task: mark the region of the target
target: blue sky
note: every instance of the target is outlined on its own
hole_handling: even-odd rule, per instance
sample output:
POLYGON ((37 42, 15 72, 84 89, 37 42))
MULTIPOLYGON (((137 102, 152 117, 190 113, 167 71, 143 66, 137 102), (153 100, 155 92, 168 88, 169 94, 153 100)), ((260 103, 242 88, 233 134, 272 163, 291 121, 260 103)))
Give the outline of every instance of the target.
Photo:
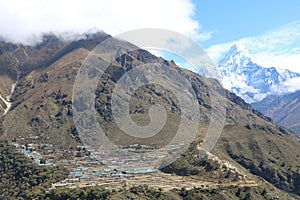
MULTIPOLYGON (((248 49, 254 61, 259 64, 265 67, 274 67, 293 70, 292 71, 300 72, 300 0, 283 1, 281 0, 276 1, 242 0, 231 0, 227 1, 215 0, 203 0, 197 1, 193 1, 194 8, 193 19, 197 21, 201 27, 199 33, 208 33, 209 37, 199 40, 195 39, 207 52, 216 65, 218 65, 218 61, 224 57, 227 52, 234 43, 240 43, 248 49)), ((192 70, 191 65, 179 58, 165 53, 160 54, 167 59, 173 59, 181 66, 192 70)))
POLYGON ((226 1, 218 0, 194 0, 193 2, 195 6, 195 14, 194 18, 201 24, 202 28, 213 32, 212 37, 208 40, 201 43, 206 48, 212 45, 228 42, 246 37, 262 34, 267 31, 284 25, 300 19, 300 0, 290 0, 286 1, 280 0, 276 0, 272 1, 268 0, 230 0, 226 1))

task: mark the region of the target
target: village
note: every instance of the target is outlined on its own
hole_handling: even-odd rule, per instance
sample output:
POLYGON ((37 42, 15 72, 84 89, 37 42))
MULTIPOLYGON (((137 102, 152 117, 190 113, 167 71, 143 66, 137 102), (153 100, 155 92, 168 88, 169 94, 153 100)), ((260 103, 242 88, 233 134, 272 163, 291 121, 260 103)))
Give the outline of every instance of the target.
MULTIPOLYGON (((67 150, 62 148, 58 148, 52 144, 40 144, 32 142, 33 143, 20 144, 15 142, 13 143, 19 152, 32 159, 35 164, 47 167, 56 166, 64 166, 69 172, 68 176, 65 180, 52 184, 52 189, 57 188, 66 188, 83 187, 100 185, 110 189, 127 187, 137 185, 145 184, 151 186, 163 188, 172 188, 177 187, 181 189, 183 185, 186 187, 192 187, 199 185, 199 181, 184 181, 185 177, 176 176, 163 173, 153 167, 152 162, 157 159, 162 159, 167 156, 158 151, 156 154, 151 154, 147 157, 144 156, 141 158, 139 152, 151 152, 154 148, 144 145, 134 144, 127 147, 120 147, 118 150, 118 155, 115 157, 105 157, 99 152, 93 150, 86 146, 76 146, 67 150), (125 152, 135 152, 135 154, 129 154, 125 152), (141 163, 139 159, 144 159, 141 163)), ((185 144, 180 145, 169 145, 166 149, 167 152, 175 152, 185 144)))
MULTIPOLYGON (((67 169, 69 173, 66 179, 56 183, 53 183, 50 189, 61 188, 70 188, 83 187, 102 186, 108 189, 129 188, 133 186, 146 185, 150 187, 159 188, 163 190, 170 190, 175 188, 180 189, 182 188, 191 189, 195 187, 208 188, 218 188, 226 185, 218 183, 214 180, 205 180, 200 177, 194 176, 179 176, 172 174, 167 174, 160 171, 153 163, 158 160, 160 161, 184 148, 185 144, 183 143, 177 145, 171 144, 167 145, 163 151, 157 151, 152 147, 145 145, 135 144, 125 147, 120 146, 117 151, 115 157, 108 156, 99 151, 95 151, 87 146, 76 146, 66 149, 50 144, 43 144, 34 142, 37 138, 31 138, 30 143, 26 142, 22 144, 15 142, 13 143, 17 150, 27 157, 31 158, 35 164, 47 167, 56 166, 62 166, 67 169), (149 154, 144 153, 149 152, 149 154)), ((226 184, 233 185, 238 185, 255 186, 259 184, 251 180, 241 180, 226 184)))

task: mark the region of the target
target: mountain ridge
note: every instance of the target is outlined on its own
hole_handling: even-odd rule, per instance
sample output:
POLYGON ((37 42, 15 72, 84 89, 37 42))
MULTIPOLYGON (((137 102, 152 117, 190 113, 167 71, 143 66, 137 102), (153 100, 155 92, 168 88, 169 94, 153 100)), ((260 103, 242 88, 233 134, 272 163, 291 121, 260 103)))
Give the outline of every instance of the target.
POLYGON ((297 133, 300 134, 300 114, 299 116, 300 110, 300 92, 299 90, 297 91, 292 93, 288 93, 283 95, 271 95, 267 97, 261 101, 253 103, 252 106, 266 115, 270 117, 277 123, 288 128, 297 133))

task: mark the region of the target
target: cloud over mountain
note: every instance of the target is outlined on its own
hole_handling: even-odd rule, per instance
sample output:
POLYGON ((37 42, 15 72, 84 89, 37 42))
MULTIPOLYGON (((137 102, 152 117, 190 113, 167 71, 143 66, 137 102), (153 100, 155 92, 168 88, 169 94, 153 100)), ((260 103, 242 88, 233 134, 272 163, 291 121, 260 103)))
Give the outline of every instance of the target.
POLYGON ((63 1, 55 0, 51 1, 41 0, 37 0, 21 1, 13 0, 11 1, 0 1, 0 27, 1 25, 0 35, 11 40, 18 42, 27 42, 29 38, 33 39, 32 34, 38 34, 42 32, 77 32, 81 33, 93 28, 100 29, 108 33, 113 35, 134 29, 141 28, 161 28, 173 30, 194 38, 198 40, 207 40, 210 36, 210 32, 201 32, 201 25, 194 18, 194 4, 189 0, 167 0, 163 1, 155 0, 149 1, 129 0, 125 1, 119 0, 97 0, 75 1, 67 0, 63 1))

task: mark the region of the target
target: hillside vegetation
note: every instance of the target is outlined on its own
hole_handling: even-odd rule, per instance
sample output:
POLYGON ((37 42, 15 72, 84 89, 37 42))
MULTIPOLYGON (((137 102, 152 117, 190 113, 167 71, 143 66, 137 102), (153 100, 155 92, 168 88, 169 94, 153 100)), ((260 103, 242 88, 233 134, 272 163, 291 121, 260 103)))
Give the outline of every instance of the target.
POLYGON ((10 145, 7 141, 0 141, 0 199, 31 199, 35 198, 39 196, 47 190, 47 188, 50 188, 52 183, 58 182, 60 180, 65 179, 67 175, 67 171, 62 168, 58 167, 47 167, 35 165, 31 159, 25 157, 20 153, 16 151, 15 147, 10 145))

